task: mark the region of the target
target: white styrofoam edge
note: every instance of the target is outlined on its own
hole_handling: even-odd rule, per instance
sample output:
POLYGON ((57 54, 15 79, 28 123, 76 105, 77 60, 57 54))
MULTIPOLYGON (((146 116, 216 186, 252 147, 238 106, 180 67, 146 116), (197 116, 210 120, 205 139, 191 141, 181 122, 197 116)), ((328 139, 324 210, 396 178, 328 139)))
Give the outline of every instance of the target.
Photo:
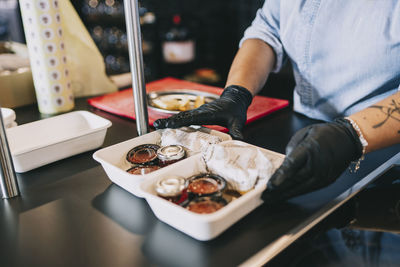
MULTIPOLYGON (((156 217, 162 221, 188 235, 198 240, 205 241, 213 239, 249 213, 264 202, 259 198, 267 185, 259 185, 251 191, 243 195, 239 198, 231 202, 227 205, 219 210, 210 214, 200 214, 194 213, 178 205, 172 203, 159 197, 148 191, 142 189, 144 198, 146 199, 156 217)), ((153 183, 156 179, 152 179, 153 183)))
POLYGON ((109 128, 112 124, 110 121, 87 111, 82 110, 80 111, 75 111, 40 120, 24 124, 7 129, 8 134, 13 131, 18 129, 19 131, 23 127, 29 127, 36 124, 39 125, 45 120, 60 120, 63 116, 68 116, 73 113, 79 113, 86 117, 91 117, 102 122, 102 125, 96 128, 86 129, 88 130, 82 131, 79 135, 71 136, 71 137, 58 140, 30 148, 25 149, 21 149, 17 151, 11 151, 12 156, 17 156, 22 154, 31 152, 45 147, 64 142, 71 140, 99 131, 109 128))
POLYGON ((187 217, 179 223, 174 218, 184 216, 184 214, 181 215, 177 212, 171 212, 167 215, 163 214, 157 206, 168 210, 168 207, 161 206, 159 202, 153 201, 145 197, 156 217, 160 220, 174 228, 200 241, 208 241, 215 238, 224 232, 230 227, 248 214, 264 202, 260 199, 262 191, 258 195, 254 195, 252 199, 235 208, 230 209, 229 215, 224 216, 220 216, 216 220, 202 221, 198 219, 200 217, 187 217), (243 209, 239 211, 238 209, 243 209))

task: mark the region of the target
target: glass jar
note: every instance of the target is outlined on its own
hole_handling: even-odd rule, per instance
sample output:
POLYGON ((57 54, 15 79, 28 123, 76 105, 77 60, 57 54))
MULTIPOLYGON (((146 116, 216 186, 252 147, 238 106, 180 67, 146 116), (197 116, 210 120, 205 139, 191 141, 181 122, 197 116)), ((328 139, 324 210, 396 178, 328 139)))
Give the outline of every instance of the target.
POLYGON ((217 175, 213 174, 200 174, 190 177, 188 180, 188 192, 189 192, 194 195, 199 197, 204 196, 214 196, 221 195, 223 190, 226 188, 227 183, 225 179, 217 175))
POLYGON ((128 152, 126 157, 127 161, 134 164, 145 165, 154 165, 158 164, 157 151, 160 147, 160 146, 153 144, 144 144, 135 147, 128 152))
POLYGON ((156 182, 155 186, 155 190, 159 196, 167 200, 180 205, 184 203, 188 199, 187 188, 187 180, 181 177, 166 177, 161 179, 160 179, 156 182))
POLYGON ((183 146, 177 145, 169 145, 171 146, 166 146, 162 147, 157 150, 157 156, 159 160, 159 165, 162 167, 172 164, 184 158, 185 156, 185 150, 183 146))

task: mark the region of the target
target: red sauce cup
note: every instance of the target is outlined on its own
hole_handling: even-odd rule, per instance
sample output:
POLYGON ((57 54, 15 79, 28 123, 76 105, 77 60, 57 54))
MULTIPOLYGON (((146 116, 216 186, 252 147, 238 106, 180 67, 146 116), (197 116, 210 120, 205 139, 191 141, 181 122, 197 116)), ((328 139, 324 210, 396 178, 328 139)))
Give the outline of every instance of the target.
POLYGON ((158 163, 157 152, 157 151, 160 147, 158 145, 152 144, 144 144, 135 147, 128 152, 126 157, 127 161, 133 164, 148 165, 153 165, 158 163))
POLYGON ((227 183, 225 179, 217 175, 213 174, 200 174, 190 177, 188 180, 188 192, 189 192, 194 195, 199 197, 204 196, 210 196, 221 195, 221 194, 226 187, 227 183))

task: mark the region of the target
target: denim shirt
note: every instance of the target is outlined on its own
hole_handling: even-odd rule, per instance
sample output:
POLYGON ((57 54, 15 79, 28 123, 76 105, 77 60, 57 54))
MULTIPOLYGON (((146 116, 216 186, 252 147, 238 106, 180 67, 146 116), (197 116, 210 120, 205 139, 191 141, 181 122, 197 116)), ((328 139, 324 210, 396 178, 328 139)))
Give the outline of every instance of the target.
POLYGON ((400 0, 266 0, 262 8, 258 10, 256 17, 250 27, 246 30, 242 42, 247 39, 261 39, 272 47, 276 56, 276 63, 273 71, 278 72, 287 58, 292 63, 296 84, 294 95, 294 110, 313 118, 328 121, 340 116, 347 116, 381 100, 399 90, 400 78, 400 0))

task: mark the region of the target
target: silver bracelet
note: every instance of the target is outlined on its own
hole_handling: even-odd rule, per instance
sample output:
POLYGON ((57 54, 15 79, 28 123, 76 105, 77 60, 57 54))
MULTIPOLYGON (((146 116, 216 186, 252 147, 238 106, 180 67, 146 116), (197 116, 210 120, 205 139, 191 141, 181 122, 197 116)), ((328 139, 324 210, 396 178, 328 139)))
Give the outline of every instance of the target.
POLYGON ((357 133, 361 144, 362 144, 362 154, 360 158, 356 161, 352 162, 354 163, 354 170, 349 169, 353 172, 355 172, 360 168, 360 164, 364 157, 366 150, 367 145, 368 147, 368 143, 367 141, 364 137, 361 130, 357 124, 356 125, 355 121, 348 117, 344 117, 344 119, 345 119, 350 122, 350 123, 357 133))

